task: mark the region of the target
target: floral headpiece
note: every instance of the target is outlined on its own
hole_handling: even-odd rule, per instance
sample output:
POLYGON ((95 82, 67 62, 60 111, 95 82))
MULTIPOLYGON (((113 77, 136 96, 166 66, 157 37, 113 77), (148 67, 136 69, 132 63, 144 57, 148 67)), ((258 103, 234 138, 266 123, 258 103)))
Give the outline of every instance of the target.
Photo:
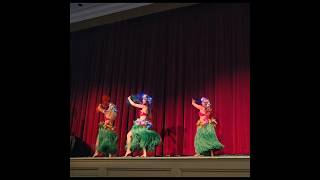
POLYGON ((147 94, 143 94, 142 99, 145 99, 148 103, 150 106, 152 103, 152 97, 148 96, 147 94))
POLYGON ((108 109, 109 111, 118 112, 116 105, 112 103, 109 103, 109 108, 108 109))
POLYGON ((210 107, 211 105, 210 101, 208 101, 210 100, 204 97, 203 97, 200 99, 202 100, 200 101, 205 103, 207 107, 210 107))

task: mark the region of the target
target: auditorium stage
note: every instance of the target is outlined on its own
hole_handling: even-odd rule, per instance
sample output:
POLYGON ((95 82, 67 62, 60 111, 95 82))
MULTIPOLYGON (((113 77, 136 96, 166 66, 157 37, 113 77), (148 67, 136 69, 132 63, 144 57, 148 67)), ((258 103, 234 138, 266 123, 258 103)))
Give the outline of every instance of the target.
POLYGON ((224 156, 207 157, 209 156, 199 157, 188 156, 176 157, 99 157, 94 158, 90 157, 78 157, 70 158, 70 177, 82 177, 86 176, 97 177, 190 177, 194 176, 199 177, 250 177, 250 156, 230 155, 222 155, 224 156))

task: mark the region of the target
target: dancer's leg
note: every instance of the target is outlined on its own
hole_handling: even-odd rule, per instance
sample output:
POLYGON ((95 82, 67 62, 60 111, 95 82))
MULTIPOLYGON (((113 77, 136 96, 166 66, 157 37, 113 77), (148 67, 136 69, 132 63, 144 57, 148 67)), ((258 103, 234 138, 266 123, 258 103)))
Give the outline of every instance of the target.
POLYGON ((124 157, 127 157, 131 152, 130 148, 131 146, 132 135, 132 131, 130 130, 127 135, 127 140, 126 145, 127 143, 127 148, 126 153, 124 157))
POLYGON ((93 156, 94 157, 98 156, 99 153, 98 150, 99 141, 98 140, 99 136, 97 136, 95 150, 95 152, 93 156))
POLYGON ((140 157, 147 157, 147 154, 146 149, 147 148, 143 147, 143 155, 140 157))

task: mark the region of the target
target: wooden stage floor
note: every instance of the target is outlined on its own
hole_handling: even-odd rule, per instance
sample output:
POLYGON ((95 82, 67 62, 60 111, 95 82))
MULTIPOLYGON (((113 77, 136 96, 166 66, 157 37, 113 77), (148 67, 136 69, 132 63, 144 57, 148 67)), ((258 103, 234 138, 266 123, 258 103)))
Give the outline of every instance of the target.
POLYGON ((170 157, 97 157, 93 158, 91 157, 76 157, 70 158, 70 176, 73 177, 136 177, 250 177, 250 156, 234 155, 223 155, 211 157, 209 156, 197 157, 192 156, 170 157))

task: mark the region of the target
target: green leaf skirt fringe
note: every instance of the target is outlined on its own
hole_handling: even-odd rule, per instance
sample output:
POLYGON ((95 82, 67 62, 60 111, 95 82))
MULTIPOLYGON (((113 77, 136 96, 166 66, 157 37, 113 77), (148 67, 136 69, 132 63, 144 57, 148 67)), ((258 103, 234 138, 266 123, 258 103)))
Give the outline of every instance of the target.
POLYGON ((155 147, 161 143, 161 139, 160 135, 156 132, 145 127, 137 125, 133 125, 131 130, 132 132, 132 140, 130 148, 131 151, 143 149, 141 148, 145 147, 147 151, 152 151, 156 148, 155 147))
POLYGON ((98 138, 99 143, 98 147, 98 151, 101 152, 105 153, 106 155, 110 153, 111 154, 113 154, 117 152, 117 142, 118 138, 116 133, 114 131, 107 129, 106 130, 103 126, 99 127, 98 138))
POLYGON ((196 153, 199 154, 206 152, 210 150, 218 150, 223 148, 224 147, 219 141, 216 135, 216 133, 213 125, 212 124, 208 124, 202 127, 198 127, 194 142, 194 145, 196 153))

